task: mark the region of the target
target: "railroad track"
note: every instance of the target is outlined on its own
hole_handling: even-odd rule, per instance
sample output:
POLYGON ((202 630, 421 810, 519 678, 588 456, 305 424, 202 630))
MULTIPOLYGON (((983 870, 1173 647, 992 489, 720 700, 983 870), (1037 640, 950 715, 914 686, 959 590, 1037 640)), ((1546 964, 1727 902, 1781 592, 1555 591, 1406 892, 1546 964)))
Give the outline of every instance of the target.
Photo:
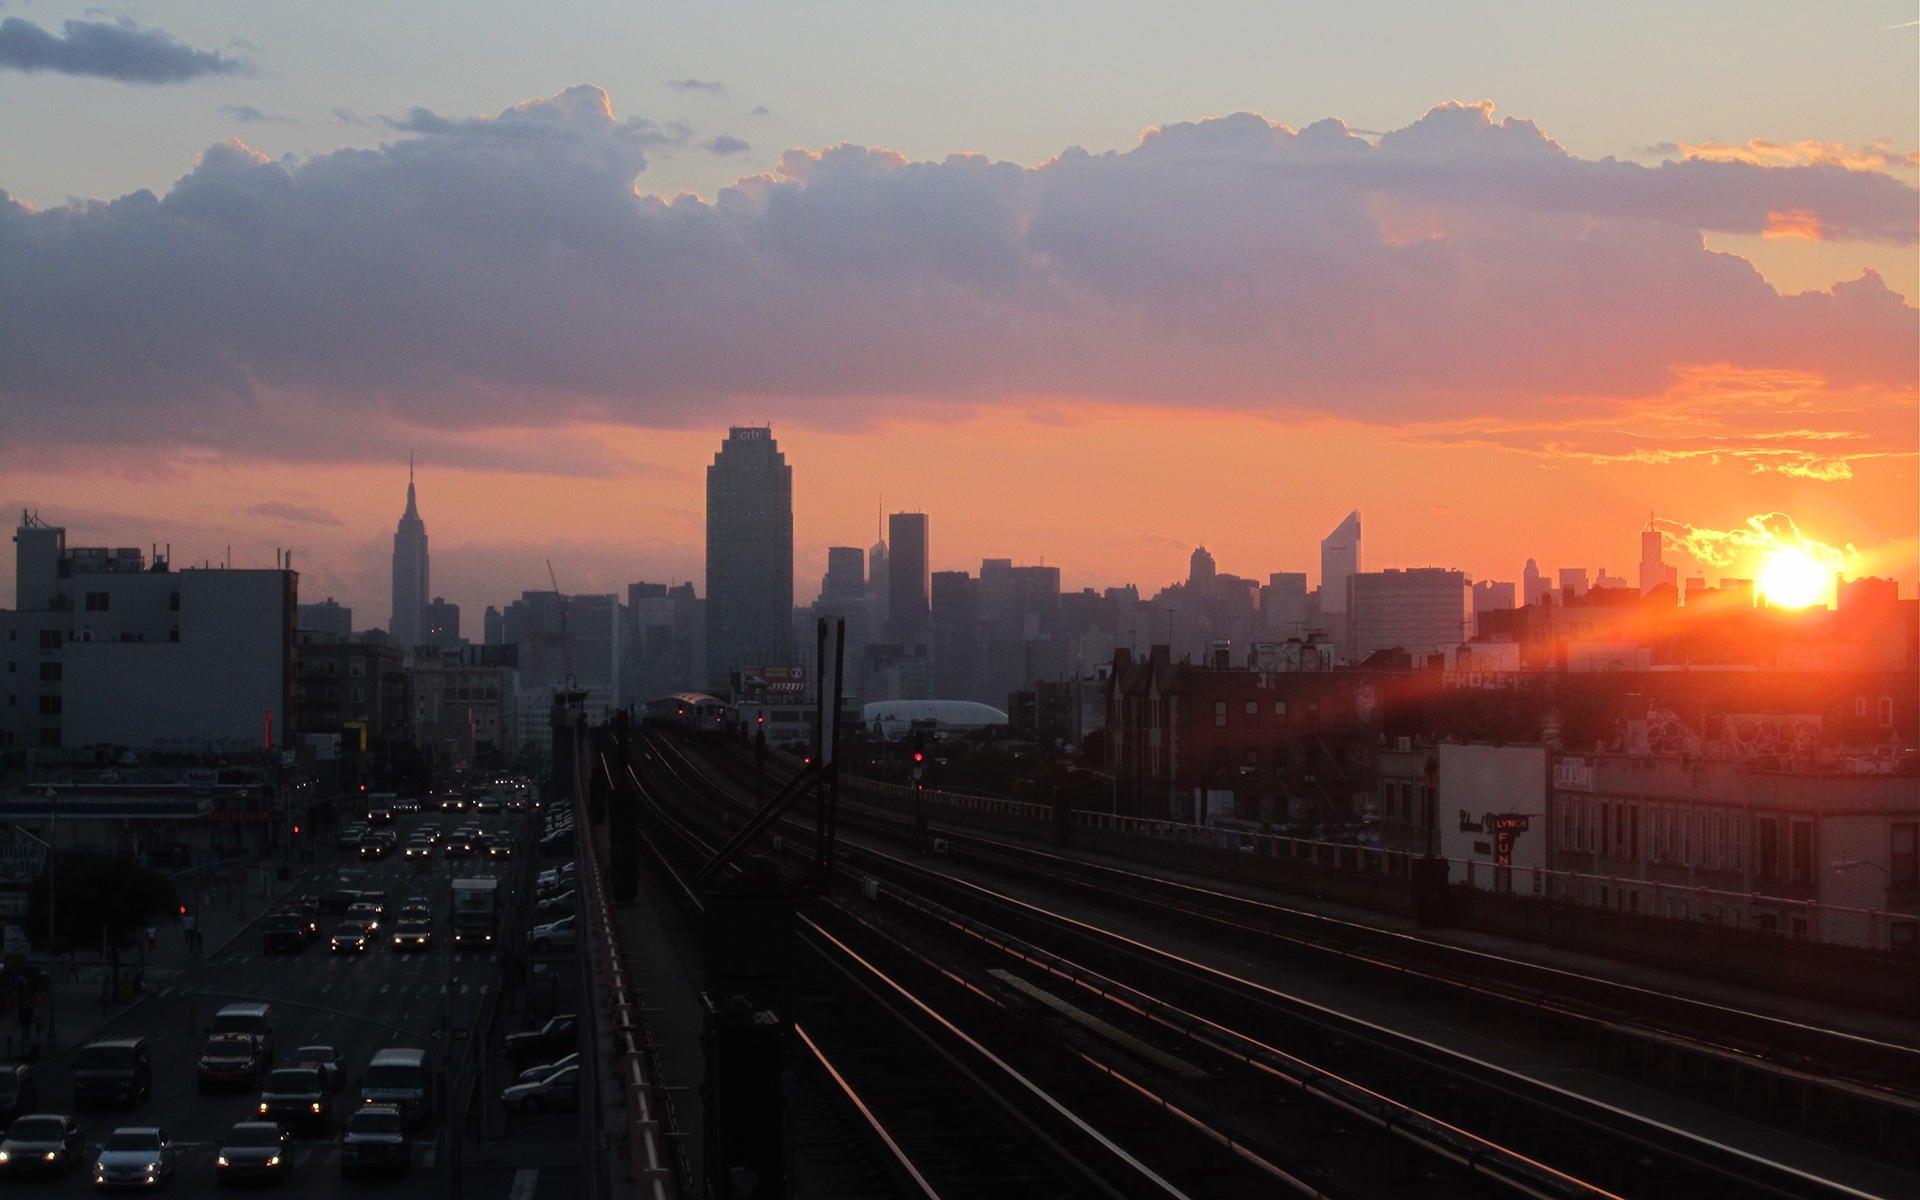
MULTIPOLYGON (((1085 1070, 1107 1075, 1110 1087, 1157 1106, 1166 1119, 1265 1172, 1311 1180, 1298 1145, 1266 1110, 1275 1091, 1344 1126, 1371 1127, 1419 1172, 1472 1173, 1510 1195, 1836 1196, 1868 1194, 1595 1101, 1390 1029, 1374 1026, 1101 930, 869 847, 842 845, 850 863, 867 875, 872 902, 862 912, 844 904, 825 906, 821 921, 840 923, 842 937, 898 947, 922 969, 1009 1008, 1043 1009, 1084 1043, 1085 1070), (1199 1073, 1189 1080, 1154 1057, 1156 1052, 1199 1073), (941 964, 930 962, 936 938, 941 964)), ((676 792, 719 824, 738 801, 671 742, 655 738, 646 747, 655 789, 676 792)), ((807 841, 796 823, 779 836, 807 841)))

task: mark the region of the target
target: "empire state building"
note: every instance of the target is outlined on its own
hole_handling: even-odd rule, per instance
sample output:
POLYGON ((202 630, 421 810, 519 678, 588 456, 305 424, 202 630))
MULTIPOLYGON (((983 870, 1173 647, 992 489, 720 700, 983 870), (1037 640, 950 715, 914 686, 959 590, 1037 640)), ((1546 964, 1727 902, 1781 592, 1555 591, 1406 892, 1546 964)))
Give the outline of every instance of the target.
POLYGON ((406 507, 395 534, 392 564, 392 607, 389 628, 390 641, 404 649, 424 644, 426 631, 426 609, 429 597, 429 558, 427 533, 417 510, 412 468, 410 463, 406 507))

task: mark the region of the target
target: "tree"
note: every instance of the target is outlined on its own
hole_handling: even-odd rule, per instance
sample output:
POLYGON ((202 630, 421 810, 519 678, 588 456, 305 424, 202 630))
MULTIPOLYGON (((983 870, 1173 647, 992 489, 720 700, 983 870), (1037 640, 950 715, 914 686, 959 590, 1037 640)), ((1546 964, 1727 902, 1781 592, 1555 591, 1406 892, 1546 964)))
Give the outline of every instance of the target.
MULTIPOLYGON (((54 874, 58 884, 56 941, 63 947, 89 947, 97 944, 103 925, 111 947, 131 947, 144 927, 156 917, 177 912, 180 901, 175 887, 166 877, 125 857, 70 852, 59 855, 54 874)), ((44 871, 29 888, 25 929, 36 941, 47 929, 48 874, 44 871)))

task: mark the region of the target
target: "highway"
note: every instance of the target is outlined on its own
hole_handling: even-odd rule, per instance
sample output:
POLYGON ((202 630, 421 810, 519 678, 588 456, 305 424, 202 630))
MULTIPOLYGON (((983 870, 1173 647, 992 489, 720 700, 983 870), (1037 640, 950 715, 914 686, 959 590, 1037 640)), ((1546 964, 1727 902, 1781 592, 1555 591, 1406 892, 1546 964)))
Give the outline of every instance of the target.
MULTIPOLYGON (((426 1191, 474 1200, 529 1200, 577 1193, 576 1117, 570 1115, 506 1116, 488 1104, 475 1131, 490 1135, 452 1150, 441 1116, 413 1133, 412 1169, 407 1179, 340 1178, 337 1143, 349 1112, 359 1103, 356 1082, 376 1050, 417 1046, 441 1072, 444 1115, 448 1064, 460 1061, 465 1039, 486 1006, 498 1005, 504 979, 497 954, 451 950, 449 863, 438 859, 426 874, 415 874, 396 853, 381 862, 363 863, 350 851, 329 850, 318 864, 300 867, 290 895, 318 895, 334 887, 386 891, 390 899, 386 935, 400 904, 423 898, 434 909, 434 946, 427 952, 396 954, 388 937, 378 935, 364 956, 334 956, 326 936, 344 918, 330 913, 320 916, 322 936, 296 955, 263 953, 258 921, 204 961, 191 963, 111 1021, 97 1036, 149 1038, 153 1069, 152 1097, 131 1109, 73 1109, 69 1067, 73 1048, 40 1067, 41 1111, 74 1114, 92 1147, 120 1126, 159 1125, 175 1143, 177 1163, 171 1194, 214 1194, 219 1139, 234 1123, 257 1117, 258 1089, 201 1093, 196 1068, 207 1025, 222 1004, 249 1001, 271 1004, 277 1065, 291 1065, 296 1047, 314 1044, 332 1045, 344 1062, 334 1121, 326 1132, 294 1133, 291 1174, 277 1189, 288 1195, 319 1197, 367 1193, 414 1196, 426 1191), (456 1181, 447 1167, 451 1157, 462 1164, 456 1181)), ((502 1010, 493 1023, 493 1044, 475 1058, 476 1098, 493 1096, 511 1081, 498 1053, 498 1038, 571 998, 572 952, 538 955, 536 979, 556 979, 557 988, 527 988, 531 1013, 502 1010)), ((48 1194, 93 1193, 92 1156, 64 1178, 8 1179, 9 1187, 48 1194)), ((427 813, 397 822, 403 842, 408 829, 430 819, 449 829, 461 820, 454 814, 427 813)), ((523 863, 495 867, 509 889, 523 863)), ((486 821, 490 828, 522 820, 510 814, 486 821)))

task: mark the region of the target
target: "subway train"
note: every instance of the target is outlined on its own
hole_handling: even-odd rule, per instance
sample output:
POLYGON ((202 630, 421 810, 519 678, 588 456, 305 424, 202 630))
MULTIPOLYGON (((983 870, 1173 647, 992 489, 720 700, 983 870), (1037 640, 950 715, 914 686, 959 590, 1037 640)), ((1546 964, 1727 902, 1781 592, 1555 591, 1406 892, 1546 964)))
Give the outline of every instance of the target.
POLYGON ((721 733, 731 727, 733 714, 728 704, 708 694, 688 692, 658 698, 650 701, 645 706, 644 719, 647 723, 672 725, 696 733, 721 733))

